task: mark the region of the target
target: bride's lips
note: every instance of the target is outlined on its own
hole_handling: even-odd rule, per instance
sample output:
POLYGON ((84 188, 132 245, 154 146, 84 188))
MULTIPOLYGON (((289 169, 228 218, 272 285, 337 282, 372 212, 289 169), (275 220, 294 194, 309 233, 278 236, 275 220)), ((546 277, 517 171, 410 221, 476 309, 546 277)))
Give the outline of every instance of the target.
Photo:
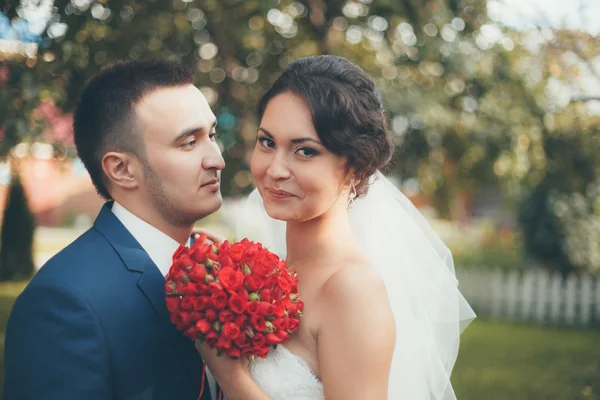
POLYGON ((205 188, 210 190, 211 191, 218 191, 220 187, 220 184, 219 179, 218 179, 215 178, 208 181, 207 181, 200 186, 201 188, 205 188))
POLYGON ((270 196, 276 199, 280 199, 282 200, 291 198, 296 196, 294 194, 281 190, 279 190, 271 188, 266 188, 266 189, 270 196))

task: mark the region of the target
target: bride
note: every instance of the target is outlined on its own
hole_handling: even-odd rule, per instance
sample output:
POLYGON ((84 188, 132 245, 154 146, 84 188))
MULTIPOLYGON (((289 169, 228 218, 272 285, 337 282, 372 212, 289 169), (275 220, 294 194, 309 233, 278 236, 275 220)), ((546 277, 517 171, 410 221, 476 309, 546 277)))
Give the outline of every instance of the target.
POLYGON ((299 275, 299 293, 305 305, 303 319, 297 332, 263 359, 248 362, 218 357, 204 345, 198 348, 228 399, 283 399, 287 400, 320 399, 456 399, 450 383, 450 374, 457 356, 460 332, 475 316, 457 288, 451 254, 412 204, 379 171, 387 165, 393 152, 383 108, 373 81, 360 68, 343 58, 331 56, 301 58, 291 63, 258 104, 260 124, 251 163, 252 174, 257 188, 250 196, 237 235, 259 241, 283 257, 299 275))

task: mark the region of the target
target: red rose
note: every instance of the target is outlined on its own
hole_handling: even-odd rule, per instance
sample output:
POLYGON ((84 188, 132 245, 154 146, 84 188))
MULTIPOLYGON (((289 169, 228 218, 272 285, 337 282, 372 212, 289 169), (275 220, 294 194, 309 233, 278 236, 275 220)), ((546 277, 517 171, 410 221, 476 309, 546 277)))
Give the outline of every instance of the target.
POLYGON ((202 296, 197 306, 197 309, 200 311, 206 310, 212 307, 212 302, 210 297, 206 296, 202 296))
POLYGON ((236 292, 240 299, 245 302, 249 300, 249 294, 247 290, 243 287, 240 287, 236 292))
POLYGON ((233 340, 237 338, 240 334, 240 328, 235 324, 231 322, 226 322, 223 326, 222 334, 227 338, 233 340))
POLYGON ((291 285, 289 281, 284 277, 286 276, 281 276, 277 278, 277 284, 281 289, 285 291, 289 291, 291 289, 291 285))
POLYGON ((196 302, 196 298, 192 296, 184 296, 180 303, 181 310, 182 309, 187 311, 191 311, 195 309, 196 302))
POLYGON ((232 245, 229 251, 229 254, 231 258, 234 262, 240 262, 242 259, 246 250, 244 245, 240 243, 235 243, 237 244, 232 245))
POLYGON ((219 280, 224 288, 232 292, 234 292, 243 285, 244 277, 240 271, 236 271, 231 268, 227 267, 222 269, 219 273, 219 280))
POLYGON ((223 291, 223 286, 218 282, 211 282, 208 284, 209 290, 212 293, 223 291))
POLYGON ((287 329, 294 331, 297 330, 300 320, 296 318, 289 318, 287 321, 287 329))
POLYGON ((217 342, 219 335, 216 331, 212 330, 210 330, 207 334, 205 338, 206 343, 214 347, 217 342))
POLYGON ((246 334, 240 334, 234 341, 235 345, 239 347, 240 348, 245 348, 250 346, 251 345, 251 341, 250 340, 246 334))
POLYGON ((252 325, 257 331, 261 332, 265 331, 267 327, 266 325, 266 321, 263 316, 258 315, 255 315, 251 316, 251 321, 252 325))
POLYGON ((255 314, 258 313, 258 302, 252 301, 254 302, 251 302, 247 303, 246 307, 247 311, 251 314, 255 314))
POLYGON ((196 282, 195 285, 197 294, 201 295, 205 295, 210 293, 208 287, 208 285, 203 281, 201 282, 196 282))
POLYGON ((259 293, 261 300, 266 302, 270 302, 272 298, 271 295, 271 291, 268 289, 261 289, 259 293))
POLYGON ((262 301, 258 303, 258 311, 259 315, 264 316, 269 316, 273 314, 273 306, 266 302, 262 301))
POLYGON ((176 267, 178 270, 185 271, 189 271, 195 263, 191 258, 189 254, 185 253, 180 256, 179 256, 175 262, 176 267))
POLYGON ((278 317, 283 317, 285 314, 285 305, 281 303, 279 303, 273 306, 273 315, 277 316, 278 317))
POLYGON ((176 296, 170 296, 165 298, 166 302, 167 308, 169 312, 173 312, 180 308, 180 298, 176 296))
POLYGON ((210 300, 211 300, 213 306, 219 310, 223 309, 226 307, 228 300, 227 294, 223 291, 218 291, 220 292, 214 292, 211 296, 210 300))
POLYGON ((266 348, 262 347, 260 348, 255 348, 256 355, 264 359, 265 359, 268 354, 269 350, 269 348, 266 348))
POLYGON ((226 309, 224 310, 222 310, 219 314, 219 321, 223 323, 230 322, 234 321, 235 317, 235 315, 230 311, 226 309))
POLYGON ((194 282, 203 282, 207 272, 205 267, 203 265, 199 264, 195 264, 189 273, 189 278, 194 282))
POLYGON ((166 304, 171 320, 183 334, 193 340, 201 336, 210 347, 233 358, 251 355, 265 357, 272 346, 289 339, 291 333, 299 328, 298 317, 303 307, 297 296, 297 274, 274 254, 265 249, 258 243, 251 242, 246 239, 232 245, 228 242, 207 245, 204 235, 189 248, 179 247, 165 282, 166 304), (182 293, 183 297, 173 296, 172 293, 182 293))
POLYGON ((210 246, 209 249, 209 250, 206 255, 206 258, 211 260, 214 261, 218 261, 218 255, 210 250, 210 246))
POLYGON ((209 246, 198 246, 196 247, 192 246, 191 251, 191 257, 198 263, 203 263, 205 262, 207 257, 207 253, 211 250, 209 246))
POLYGON ((201 320, 197 321, 195 326, 198 331, 205 335, 209 332, 211 331, 211 325, 209 321, 205 320, 201 320))
POLYGON ((248 317, 245 315, 237 315, 234 321, 235 324, 241 327, 242 327, 246 324, 248 317))
POLYGON ((217 347, 221 349, 229 349, 232 347, 232 343, 231 340, 223 336, 220 336, 217 341, 216 344, 217 347))
POLYGON ((202 314, 201 312, 196 311, 192 311, 191 314, 191 320, 192 322, 197 321, 201 319, 203 319, 202 314))
POLYGON ((232 312, 237 314, 241 314, 244 312, 245 308, 245 301, 238 295, 234 295, 230 297, 228 302, 229 308, 232 312))
POLYGON ((178 321, 181 325, 186 327, 190 324, 191 320, 191 313, 187 312, 180 312, 177 314, 179 317, 179 321, 178 321))
POLYGON ((188 337, 191 340, 196 340, 196 339, 198 336, 198 334, 195 326, 191 326, 184 332, 184 336, 188 337))
POLYGON ((173 261, 177 260, 178 259, 185 254, 188 254, 188 250, 189 250, 186 246, 180 245, 179 246, 175 252, 172 257, 173 261))
POLYGON ((274 286, 271 290, 271 295, 273 300, 274 299, 277 301, 281 301, 282 297, 282 293, 281 289, 278 286, 274 286))
POLYGON ((213 322, 217 320, 218 316, 216 310, 212 309, 207 309, 205 313, 206 320, 212 323, 213 322))
POLYGON ((264 280, 259 277, 255 275, 251 275, 246 278, 246 286, 248 290, 248 291, 253 292, 260 290, 263 286, 264 284, 264 280))
POLYGON ((276 344, 280 344, 282 341, 280 337, 273 333, 268 333, 266 337, 267 342, 271 345, 276 344))
POLYGON ((297 314, 298 310, 298 305, 294 303, 290 303, 288 307, 288 310, 289 314, 293 315, 297 314))
POLYGON ((272 325, 279 330, 282 330, 286 328, 286 319, 284 318, 275 318, 275 319, 271 321, 272 325))
POLYGON ((281 342, 283 342, 289 339, 290 336, 289 333, 284 330, 279 330, 276 332, 277 336, 281 339, 281 342))
POLYGON ((172 281, 174 281, 178 283, 182 283, 183 279, 187 276, 187 271, 184 270, 179 268, 178 268, 170 270, 172 271, 171 276, 172 281))
POLYGON ((226 354, 231 358, 236 359, 240 358, 241 354, 241 353, 240 349, 232 348, 228 350, 227 350, 226 354))
POLYGON ((221 250, 218 255, 218 260, 221 266, 225 268, 226 267, 236 269, 240 268, 234 264, 233 259, 229 256, 228 252, 221 250))
POLYGON ((262 347, 266 344, 266 340, 263 334, 256 334, 252 339, 252 344, 255 349, 258 348, 262 347))

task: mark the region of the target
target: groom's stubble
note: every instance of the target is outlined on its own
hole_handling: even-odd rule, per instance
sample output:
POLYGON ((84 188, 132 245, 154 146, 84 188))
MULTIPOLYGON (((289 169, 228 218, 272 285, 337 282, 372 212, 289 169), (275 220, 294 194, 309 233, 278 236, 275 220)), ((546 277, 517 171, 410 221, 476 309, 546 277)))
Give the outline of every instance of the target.
POLYGON ((144 182, 146 186, 150 200, 162 219, 171 225, 176 226, 188 226, 192 225, 201 219, 217 211, 220 207, 216 210, 203 214, 196 214, 194 215, 187 213, 180 209, 170 200, 159 176, 150 164, 146 156, 142 155, 138 158, 142 166, 144 177, 144 182))

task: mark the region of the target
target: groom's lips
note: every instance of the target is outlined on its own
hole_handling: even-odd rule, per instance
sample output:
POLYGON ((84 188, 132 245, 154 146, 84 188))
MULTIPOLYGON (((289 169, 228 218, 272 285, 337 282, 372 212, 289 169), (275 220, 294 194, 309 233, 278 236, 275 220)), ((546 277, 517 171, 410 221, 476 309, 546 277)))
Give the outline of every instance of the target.
POLYGON ((220 186, 219 181, 219 179, 212 179, 199 186, 202 188, 206 188, 213 191, 219 190, 220 186))

